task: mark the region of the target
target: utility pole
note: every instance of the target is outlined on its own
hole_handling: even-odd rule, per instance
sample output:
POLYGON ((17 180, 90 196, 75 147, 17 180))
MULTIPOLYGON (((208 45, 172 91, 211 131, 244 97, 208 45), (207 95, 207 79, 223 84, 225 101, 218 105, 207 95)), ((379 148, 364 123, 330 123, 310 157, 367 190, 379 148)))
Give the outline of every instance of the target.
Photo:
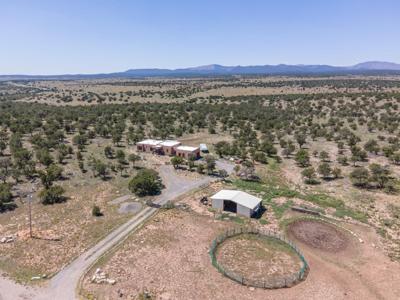
POLYGON ((29 220, 29 229, 30 237, 33 238, 32 227, 32 217, 31 206, 32 198, 32 194, 29 194, 28 197, 28 204, 29 220))

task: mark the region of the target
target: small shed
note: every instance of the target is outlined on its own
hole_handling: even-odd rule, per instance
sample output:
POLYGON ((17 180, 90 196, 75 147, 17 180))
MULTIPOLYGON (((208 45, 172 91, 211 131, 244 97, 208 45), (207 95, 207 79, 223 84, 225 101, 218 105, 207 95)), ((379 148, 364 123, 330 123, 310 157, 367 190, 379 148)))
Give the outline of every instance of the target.
POLYGON ((212 207, 218 210, 223 211, 227 211, 235 213, 239 215, 245 216, 250 218, 257 213, 261 206, 262 199, 259 198, 242 191, 236 190, 222 190, 209 198, 212 200, 212 207))

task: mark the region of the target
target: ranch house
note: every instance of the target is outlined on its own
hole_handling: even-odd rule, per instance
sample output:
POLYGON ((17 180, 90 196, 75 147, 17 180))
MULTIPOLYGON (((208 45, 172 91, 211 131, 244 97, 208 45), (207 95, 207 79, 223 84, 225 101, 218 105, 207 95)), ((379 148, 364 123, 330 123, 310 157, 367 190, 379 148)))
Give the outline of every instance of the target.
POLYGON ((196 159, 200 158, 200 147, 184 146, 178 141, 174 140, 161 140, 147 139, 137 143, 137 150, 141 152, 146 152, 160 154, 160 155, 177 156, 187 159, 191 158, 196 159))

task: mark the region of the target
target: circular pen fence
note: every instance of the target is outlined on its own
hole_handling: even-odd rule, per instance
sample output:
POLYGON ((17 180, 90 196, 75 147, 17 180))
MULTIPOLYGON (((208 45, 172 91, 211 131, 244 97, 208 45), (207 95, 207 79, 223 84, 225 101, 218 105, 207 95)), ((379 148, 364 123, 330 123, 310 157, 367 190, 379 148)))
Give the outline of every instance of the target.
POLYGON ((309 267, 303 255, 294 243, 287 239, 284 235, 271 231, 262 230, 251 228, 236 228, 227 231, 216 237, 213 241, 209 252, 212 264, 217 270, 225 276, 243 285, 259 288, 272 289, 290 287, 305 279, 307 275, 309 267), (222 266, 217 260, 216 253, 218 246, 227 239, 242 234, 253 234, 262 237, 266 237, 276 239, 288 245, 299 257, 301 261, 301 268, 296 272, 290 275, 278 277, 275 276, 270 278, 266 278, 262 280, 255 280, 247 278, 244 275, 236 273, 230 270, 226 266, 222 266))

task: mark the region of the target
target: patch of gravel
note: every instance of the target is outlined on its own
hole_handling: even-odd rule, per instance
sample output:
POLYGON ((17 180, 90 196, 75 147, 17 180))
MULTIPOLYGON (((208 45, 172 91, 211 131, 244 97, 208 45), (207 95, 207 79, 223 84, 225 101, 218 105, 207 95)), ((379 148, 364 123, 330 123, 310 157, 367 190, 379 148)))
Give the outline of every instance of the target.
POLYGON ((119 208, 118 211, 118 212, 122 214, 127 213, 136 213, 140 211, 142 207, 142 204, 138 202, 129 202, 125 203, 122 203, 119 208))

